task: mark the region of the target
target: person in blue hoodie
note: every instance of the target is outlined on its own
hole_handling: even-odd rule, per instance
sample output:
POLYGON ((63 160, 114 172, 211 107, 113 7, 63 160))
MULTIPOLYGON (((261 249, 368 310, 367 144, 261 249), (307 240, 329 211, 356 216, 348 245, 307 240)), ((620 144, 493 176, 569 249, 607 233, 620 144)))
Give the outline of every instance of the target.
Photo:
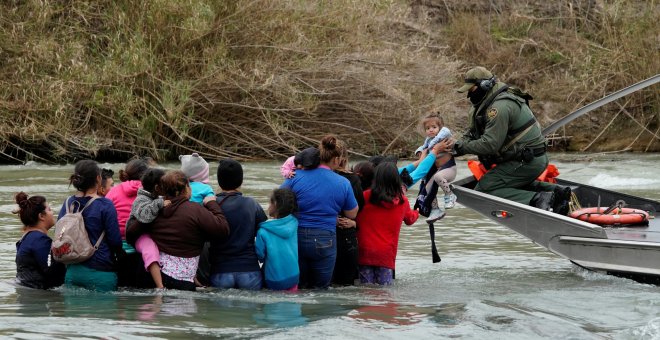
POLYGON ((264 263, 265 281, 266 288, 273 290, 297 291, 299 278, 298 255, 298 243, 297 236, 298 222, 293 214, 297 209, 296 194, 288 188, 282 188, 273 190, 268 209, 268 213, 273 219, 262 222, 257 233, 255 248, 259 260, 264 263))

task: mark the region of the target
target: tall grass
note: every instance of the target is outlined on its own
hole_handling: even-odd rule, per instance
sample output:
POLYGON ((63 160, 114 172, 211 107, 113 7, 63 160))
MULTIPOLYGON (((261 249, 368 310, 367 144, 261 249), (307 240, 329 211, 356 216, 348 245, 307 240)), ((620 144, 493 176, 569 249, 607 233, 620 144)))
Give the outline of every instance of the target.
POLYGON ((123 159, 135 154, 147 154, 159 159, 173 158, 178 154, 196 151, 208 157, 265 158, 284 157, 301 148, 315 144, 325 134, 334 133, 347 140, 355 153, 406 152, 411 139, 417 139, 412 128, 417 118, 432 102, 439 71, 453 76, 452 64, 426 50, 412 51, 409 46, 389 38, 397 36, 391 23, 403 20, 408 6, 384 1, 222 1, 200 0, 174 1, 106 1, 15 1, 1 3, 0 52, 0 150, 6 160, 72 161, 78 158, 123 159), (428 74, 411 74, 410 68, 433 72, 428 74))
MULTIPOLYGON (((453 91, 462 71, 475 63, 490 67, 504 79, 531 90, 543 105, 535 108, 547 122, 584 103, 658 72, 657 44, 658 8, 654 1, 610 1, 597 11, 573 5, 590 1, 528 2, 509 8, 511 2, 473 1, 474 7, 462 2, 383 0, 303 1, 299 0, 223 1, 206 0, 152 1, 9 0, 0 3, 0 160, 5 161, 71 161, 86 157, 119 161, 140 153, 161 160, 196 151, 211 159, 230 156, 242 159, 278 158, 315 143, 325 134, 334 133, 346 140, 355 154, 394 153, 406 156, 420 140, 415 128, 419 117, 431 109, 441 109, 449 126, 462 128, 467 102, 453 91), (433 18, 431 9, 441 14, 433 18)), ((633 96, 625 109, 652 129, 658 127, 656 90, 633 96), (656 113, 652 123, 647 113, 656 113)), ((599 123, 585 122, 594 130, 599 123)))

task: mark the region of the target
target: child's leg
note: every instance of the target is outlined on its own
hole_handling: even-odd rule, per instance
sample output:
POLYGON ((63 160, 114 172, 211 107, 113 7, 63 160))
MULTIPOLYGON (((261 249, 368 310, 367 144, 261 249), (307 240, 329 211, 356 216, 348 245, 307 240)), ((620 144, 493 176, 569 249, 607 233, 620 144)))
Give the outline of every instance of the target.
POLYGON ((427 193, 430 189, 433 181, 438 184, 440 188, 441 188, 445 195, 451 194, 451 190, 448 184, 455 179, 457 173, 456 166, 452 166, 452 167, 444 169, 438 171, 433 175, 432 180, 427 183, 427 193))
POLYGON ((159 258, 159 251, 157 245, 153 241, 149 235, 145 234, 138 238, 135 245, 136 250, 142 254, 143 261, 146 269, 151 275, 157 288, 163 288, 162 275, 161 277, 159 258))
POLYGON ((377 283, 381 285, 392 285, 393 281, 393 269, 382 267, 375 267, 375 277, 376 283, 377 283))
POLYGON ((372 266, 360 265, 359 268, 359 272, 360 282, 364 284, 364 283, 368 283, 372 284, 375 283, 375 277, 374 268, 376 268, 372 266))

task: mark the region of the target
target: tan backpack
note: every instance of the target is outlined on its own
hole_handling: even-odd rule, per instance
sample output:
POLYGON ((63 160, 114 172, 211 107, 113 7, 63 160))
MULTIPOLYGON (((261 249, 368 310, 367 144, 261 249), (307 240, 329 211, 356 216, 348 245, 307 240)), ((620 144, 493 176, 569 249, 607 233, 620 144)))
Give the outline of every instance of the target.
POLYGON ((54 237, 51 248, 52 258, 58 262, 66 264, 73 264, 85 261, 91 257, 98 248, 104 237, 105 231, 103 231, 96 243, 92 245, 85 227, 84 219, 81 213, 98 197, 92 197, 85 205, 85 206, 74 213, 74 203, 80 207, 80 203, 76 201, 69 205, 70 197, 65 204, 66 214, 56 222, 54 237))

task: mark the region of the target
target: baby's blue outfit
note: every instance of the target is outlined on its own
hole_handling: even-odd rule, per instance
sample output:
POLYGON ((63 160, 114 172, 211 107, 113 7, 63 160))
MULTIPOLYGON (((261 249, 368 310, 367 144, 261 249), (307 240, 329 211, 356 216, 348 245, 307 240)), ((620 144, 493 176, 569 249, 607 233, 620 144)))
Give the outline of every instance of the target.
POLYGON ((449 138, 453 135, 452 134, 451 132, 448 128, 444 127, 438 132, 438 134, 434 137, 427 137, 425 140, 423 145, 416 149, 415 154, 419 153, 417 152, 422 152, 423 150, 431 148, 436 144, 444 139, 449 138))
POLYGON ((207 196, 216 196, 211 186, 207 184, 200 182, 189 182, 191 190, 191 195, 190 202, 202 203, 204 198, 207 196))

